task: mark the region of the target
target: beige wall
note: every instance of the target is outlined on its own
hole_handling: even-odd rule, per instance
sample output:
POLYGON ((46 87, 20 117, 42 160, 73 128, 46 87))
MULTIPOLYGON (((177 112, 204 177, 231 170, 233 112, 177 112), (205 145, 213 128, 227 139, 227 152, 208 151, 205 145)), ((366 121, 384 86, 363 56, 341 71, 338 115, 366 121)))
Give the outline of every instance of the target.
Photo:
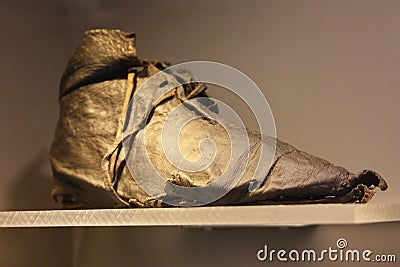
MULTIPOLYGON (((320 156, 354 171, 370 168, 382 174, 389 182, 389 190, 384 193, 379 192, 373 200, 374 203, 399 203, 400 182, 397 176, 400 127, 398 116, 400 112, 400 68, 399 1, 354 0, 350 1, 242 1, 182 1, 103 1, 99 0, 29 1, 18 0, 0 2, 0 117, 2 124, 0 135, 0 146, 3 150, 0 162, 2 173, 0 181, 0 210, 55 208, 50 198, 51 176, 47 155, 58 115, 57 91, 60 75, 82 32, 86 29, 97 27, 119 28, 137 33, 138 54, 143 58, 160 59, 176 63, 192 60, 212 60, 232 65, 250 76, 262 89, 272 108, 277 125, 278 137, 306 151, 320 156)), ((54 247, 55 238, 65 243, 66 250, 51 255, 61 257, 70 251, 70 231, 58 231, 58 236, 43 230, 42 243, 54 247)), ((0 237, 12 238, 9 232, 0 231, 0 237)), ((224 98, 224 93, 214 91, 213 95, 224 98)), ((334 229, 324 235, 334 235, 334 229)), ((53 266, 50 256, 48 266, 53 266)))
MULTIPOLYGON (((372 200, 376 203, 399 202, 397 192, 400 188, 397 172, 400 128, 397 116, 400 112, 400 52, 400 37, 398 33, 400 3, 395 1, 196 1, 189 5, 184 1, 71 1, 40 1, 34 4, 28 1, 2 2, 1 15, 1 98, 0 113, 3 129, 0 133, 1 146, 4 150, 0 163, 2 171, 0 209, 17 209, 54 207, 48 196, 51 175, 46 156, 58 115, 57 92, 59 78, 82 32, 86 29, 97 27, 119 28, 137 33, 138 54, 143 58, 161 59, 176 63, 192 60, 211 60, 229 64, 243 71, 258 84, 269 101, 276 121, 278 137, 306 151, 322 157, 356 172, 364 168, 371 168, 382 174, 389 182, 389 191, 379 194, 372 200)), ((224 99, 225 91, 212 90, 212 95, 224 99)))

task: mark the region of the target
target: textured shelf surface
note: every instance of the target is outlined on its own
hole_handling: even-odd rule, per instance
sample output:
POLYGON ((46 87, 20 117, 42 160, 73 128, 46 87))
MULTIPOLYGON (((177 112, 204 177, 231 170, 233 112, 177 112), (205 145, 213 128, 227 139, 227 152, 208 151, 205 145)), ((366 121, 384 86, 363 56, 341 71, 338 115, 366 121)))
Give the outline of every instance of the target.
POLYGON ((273 227, 339 224, 355 224, 400 221, 400 204, 321 204, 311 205, 288 205, 254 206, 212 207, 178 208, 138 209, 111 209, 89 210, 59 210, 37 211, 8 211, 0 212, 0 227, 62 227, 85 226, 169 226, 238 227, 269 226, 273 227))

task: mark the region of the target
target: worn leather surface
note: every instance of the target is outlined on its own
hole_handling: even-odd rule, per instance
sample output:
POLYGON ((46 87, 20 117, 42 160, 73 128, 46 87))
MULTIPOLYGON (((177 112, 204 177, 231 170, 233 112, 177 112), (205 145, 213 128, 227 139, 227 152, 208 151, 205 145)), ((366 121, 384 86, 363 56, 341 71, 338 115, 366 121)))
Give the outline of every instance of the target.
MULTIPOLYGON (((163 152, 161 141, 162 126, 171 111, 187 97, 194 98, 207 95, 203 91, 193 94, 194 86, 190 84, 179 86, 160 102, 156 102, 154 91, 157 87, 140 87, 150 76, 165 68, 167 64, 159 62, 150 62, 138 59, 135 47, 135 35, 117 30, 91 30, 84 34, 62 77, 60 87, 60 115, 50 153, 50 158, 55 180, 55 184, 52 193, 54 198, 65 208, 148 207, 158 207, 166 205, 161 201, 149 197, 136 182, 127 166, 121 140, 118 139, 118 132, 125 114, 122 107, 126 96, 128 71, 132 68, 137 67, 136 79, 138 91, 134 91, 134 120, 138 121, 135 133, 133 150, 140 145, 146 145, 151 161, 162 176, 181 186, 199 186, 206 185, 217 179, 228 165, 230 146, 229 138, 221 125, 206 119, 195 119, 183 129, 180 136, 182 153, 189 158, 195 158, 199 156, 198 143, 204 138, 210 138, 215 142, 218 152, 214 162, 205 170, 194 173, 186 173, 170 164, 163 152), (150 120, 141 122, 149 111, 151 115, 150 120), (187 183, 188 179, 174 179, 188 177, 192 183, 187 183)), ((249 184, 257 164, 261 142, 269 146, 272 138, 266 137, 261 138, 258 132, 249 132, 249 164, 244 166, 244 175, 232 191, 209 205, 276 204, 309 203, 366 202, 373 196, 375 188, 386 189, 387 185, 383 178, 373 171, 366 170, 354 174, 339 166, 335 166, 327 161, 301 151, 286 143, 276 139, 276 151, 272 167, 259 188, 252 192, 248 191, 249 184)), ((206 115, 217 111, 211 100, 208 104, 201 103, 190 105, 183 112, 198 112, 206 115)), ((178 73, 171 73, 163 78, 170 81, 191 78, 178 73)), ((134 166, 140 168, 143 155, 136 152, 134 166)), ((139 172, 145 177, 150 173, 144 169, 139 172)), ((160 87, 165 81, 159 80, 160 87)), ((233 128, 238 127, 227 122, 233 128)))

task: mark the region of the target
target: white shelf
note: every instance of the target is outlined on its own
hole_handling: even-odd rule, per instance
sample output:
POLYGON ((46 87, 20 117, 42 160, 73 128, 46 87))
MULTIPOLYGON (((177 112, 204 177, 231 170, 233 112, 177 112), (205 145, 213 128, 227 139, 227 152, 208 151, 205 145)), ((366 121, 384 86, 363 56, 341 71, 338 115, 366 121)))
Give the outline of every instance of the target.
POLYGON ((88 226, 182 226, 205 227, 254 227, 267 226, 274 227, 320 225, 345 224, 358 224, 400 221, 400 204, 309 204, 305 205, 285 205, 251 206, 200 207, 188 208, 107 209, 91 210, 59 210, 37 211, 8 211, 0 212, 0 227, 65 227, 88 226))

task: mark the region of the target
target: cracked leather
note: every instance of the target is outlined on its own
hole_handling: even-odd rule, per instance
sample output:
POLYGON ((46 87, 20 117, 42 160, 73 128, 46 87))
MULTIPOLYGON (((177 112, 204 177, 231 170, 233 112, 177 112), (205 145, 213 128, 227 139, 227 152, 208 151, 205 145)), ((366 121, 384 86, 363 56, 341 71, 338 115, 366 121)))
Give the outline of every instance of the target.
MULTIPOLYGON (((123 108, 128 82, 128 74, 132 68, 137 68, 136 77, 137 88, 152 75, 167 67, 166 63, 141 60, 137 57, 135 45, 135 34, 114 30, 99 29, 85 32, 62 77, 60 85, 60 115, 50 153, 50 160, 55 180, 52 192, 53 198, 64 208, 152 207, 165 206, 162 202, 150 198, 135 181, 127 167, 117 136, 122 122, 123 108)), ((250 193, 248 187, 257 164, 261 142, 269 146, 269 137, 261 138, 259 132, 249 132, 249 161, 245 168, 243 177, 230 192, 209 205, 282 204, 311 203, 346 203, 350 202, 363 203, 369 201, 378 187, 382 190, 387 190, 387 185, 383 178, 374 171, 364 170, 356 174, 350 172, 325 160, 301 151, 282 141, 276 139, 276 150, 272 166, 259 188, 250 193)), ((171 165, 162 150, 161 137, 162 125, 174 107, 182 103, 182 98, 206 97, 204 90, 194 93, 192 84, 180 86, 161 101, 156 102, 150 89, 134 93, 141 97, 143 104, 138 106, 134 117, 140 120, 147 112, 151 111, 151 118, 137 130, 139 132, 146 128, 146 137, 150 158, 161 175, 167 180, 183 186, 199 186, 208 184, 218 178, 229 160, 228 153, 217 153, 215 161, 203 171, 192 173, 185 173, 171 165)), ((215 143, 218 151, 227 151, 230 145, 228 137, 222 126, 213 123, 206 119, 196 119, 188 125, 181 135, 183 154, 193 156, 198 152, 192 147, 198 147, 199 140, 193 136, 211 137, 215 143)), ((204 114, 217 111, 211 100, 209 105, 199 104, 187 108, 186 112, 196 111, 204 114)), ((186 79, 177 73, 169 73, 168 79, 186 79)), ((139 154, 137 166, 141 164, 139 154)), ((166 187, 165 192, 170 193, 166 187)))

